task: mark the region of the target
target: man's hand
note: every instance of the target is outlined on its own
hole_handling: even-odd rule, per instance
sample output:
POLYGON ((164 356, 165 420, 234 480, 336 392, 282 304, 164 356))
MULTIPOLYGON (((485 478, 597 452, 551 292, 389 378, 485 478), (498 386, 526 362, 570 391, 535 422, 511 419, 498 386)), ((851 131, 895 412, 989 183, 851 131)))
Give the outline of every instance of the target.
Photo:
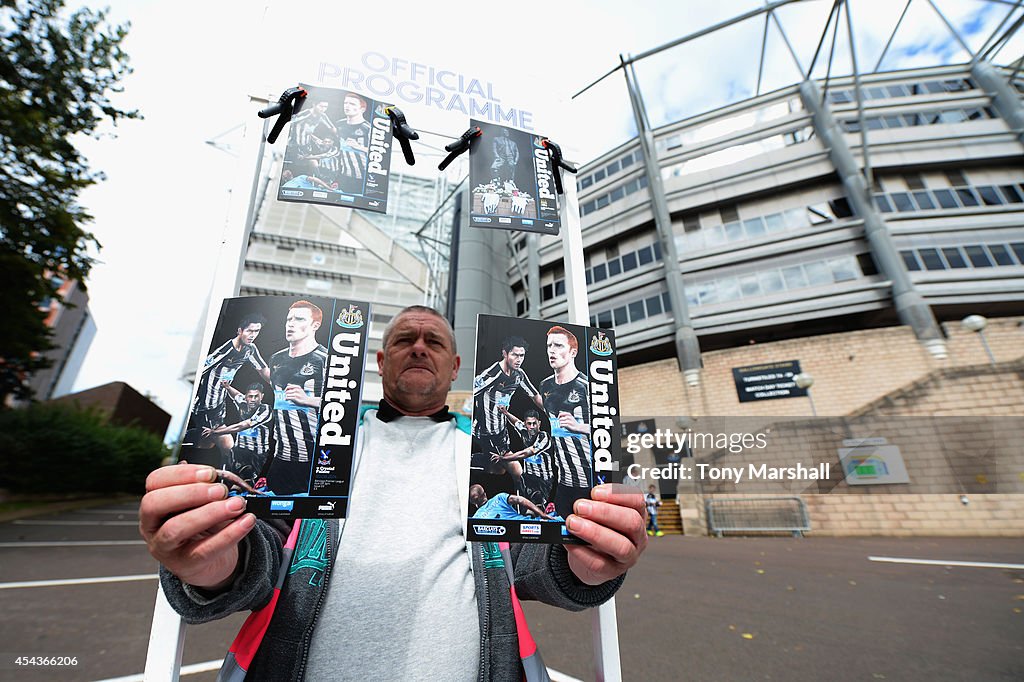
POLYGON ((296 384, 288 384, 285 389, 285 398, 289 401, 301 406, 310 407, 319 407, 320 399, 306 394, 305 390, 300 386, 296 384))
POLYGON ((577 500, 574 506, 574 513, 566 520, 569 531, 578 537, 589 542, 590 546, 566 545, 569 566, 578 579, 589 585, 598 585, 619 576, 635 565, 647 545, 644 497, 639 490, 621 485, 599 485, 591 491, 591 500, 577 500))
POLYGON ((255 525, 255 515, 242 513, 246 502, 242 497, 227 498, 227 488, 217 481, 213 467, 181 463, 154 470, 147 478, 145 495, 140 506, 140 532, 151 555, 184 582, 197 587, 213 591, 226 587, 234 575, 239 559, 238 544, 255 525))
POLYGON ((589 424, 581 423, 569 412, 564 411, 559 413, 558 417, 560 426, 565 429, 571 432, 589 434, 590 432, 590 428, 589 424))

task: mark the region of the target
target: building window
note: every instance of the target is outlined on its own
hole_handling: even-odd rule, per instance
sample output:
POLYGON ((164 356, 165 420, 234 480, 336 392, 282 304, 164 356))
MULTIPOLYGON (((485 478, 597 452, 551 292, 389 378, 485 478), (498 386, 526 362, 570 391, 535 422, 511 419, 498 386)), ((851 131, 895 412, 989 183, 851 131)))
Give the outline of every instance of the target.
POLYGON ((927 191, 913 191, 913 196, 916 202, 921 209, 924 210, 934 209, 935 205, 930 195, 927 191))
POLYGON ((555 281, 554 286, 554 294, 557 298, 557 296, 561 296, 565 294, 565 279, 560 279, 555 281))
POLYGON ((857 255, 857 261, 863 275, 868 276, 873 276, 879 274, 878 269, 873 257, 870 253, 862 253, 857 255))
POLYGON ((908 271, 919 271, 922 269, 916 258, 915 253, 911 250, 901 250, 900 254, 908 271))
POLYGON ((969 184, 963 173, 959 170, 948 170, 944 172, 948 181, 952 187, 957 187, 966 186, 969 184))
POLYGON ((639 263, 641 266, 646 265, 653 262, 653 255, 651 247, 647 246, 639 250, 637 253, 639 263))
POLYGON ((652 316, 660 314, 663 312, 660 295, 656 295, 645 299, 645 302, 648 316, 652 316))
POLYGON ((625 306, 619 306, 613 310, 614 323, 616 327, 617 326, 624 325, 628 323, 628 319, 627 310, 625 306))
POLYGON ((593 267, 593 279, 595 284, 604 280, 608 278, 607 272, 606 265, 603 263, 593 267))
POLYGON ((951 209, 958 208, 959 205, 952 191, 943 189, 938 190, 934 190, 933 195, 943 209, 951 209))
POLYGON ((613 277, 618 275, 622 272, 621 264, 618 258, 612 259, 614 260, 609 260, 607 264, 608 272, 608 277, 613 277))
POLYGON ((996 263, 1001 266, 1005 266, 1016 265, 1008 249, 1003 244, 993 244, 988 245, 988 249, 996 263))
POLYGON ((635 301, 628 304, 628 309, 631 322, 635 323, 642 320, 646 317, 644 309, 644 304, 642 300, 640 301, 635 301))
POLYGON ((958 248, 952 247, 948 248, 943 248, 942 253, 946 261, 952 269, 956 269, 967 268, 968 266, 958 248))
POLYGON ((978 194, 984 204, 988 206, 995 205, 1002 205, 1002 202, 995 188, 991 186, 982 186, 976 188, 978 194))
POLYGON ((972 265, 977 268, 988 267, 992 267, 992 263, 982 246, 977 245, 963 247, 972 265))
POLYGON ((621 259, 623 271, 627 272, 638 267, 636 252, 630 252, 622 255, 621 259))
POLYGON ((933 248, 928 248, 924 249, 918 249, 918 252, 927 270, 942 270, 946 269, 937 250, 933 248))

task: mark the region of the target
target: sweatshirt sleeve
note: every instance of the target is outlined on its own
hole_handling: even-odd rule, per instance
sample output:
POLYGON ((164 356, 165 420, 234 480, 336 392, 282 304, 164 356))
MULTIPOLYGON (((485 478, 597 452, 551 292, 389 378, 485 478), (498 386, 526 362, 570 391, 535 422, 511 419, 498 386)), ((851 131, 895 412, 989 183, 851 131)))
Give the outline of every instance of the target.
POLYGON ((566 549, 563 545, 513 544, 510 547, 514 563, 517 595, 523 600, 534 600, 571 611, 579 611, 599 605, 611 598, 623 583, 624 575, 596 586, 590 586, 580 581, 570 569, 566 549))
POLYGON ((239 545, 242 568, 231 587, 221 593, 210 596, 185 583, 164 567, 160 567, 160 582, 169 604, 189 624, 203 623, 218 619, 239 611, 258 609, 270 601, 282 556, 283 539, 278 528, 269 523, 258 521, 253 529, 239 545))

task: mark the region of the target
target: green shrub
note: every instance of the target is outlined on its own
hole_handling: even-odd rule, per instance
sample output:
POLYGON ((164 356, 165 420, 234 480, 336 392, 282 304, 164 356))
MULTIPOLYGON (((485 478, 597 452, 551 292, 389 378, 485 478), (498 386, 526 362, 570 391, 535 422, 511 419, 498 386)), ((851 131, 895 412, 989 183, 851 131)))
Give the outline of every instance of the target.
POLYGON ((149 472, 158 467, 169 451, 159 437, 136 426, 119 426, 108 423, 102 414, 94 410, 82 410, 62 405, 36 404, 24 409, 0 411, 0 486, 15 494, 46 493, 144 493, 145 479, 149 472))

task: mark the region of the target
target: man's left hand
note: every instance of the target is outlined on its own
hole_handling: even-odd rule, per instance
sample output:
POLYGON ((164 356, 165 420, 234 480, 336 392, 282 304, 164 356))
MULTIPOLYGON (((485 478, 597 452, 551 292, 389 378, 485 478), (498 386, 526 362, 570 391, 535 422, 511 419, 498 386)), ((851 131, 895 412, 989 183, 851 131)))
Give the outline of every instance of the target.
POLYGON ((589 542, 590 546, 566 545, 569 566, 578 579, 589 585, 598 585, 621 575, 635 565, 647 545, 644 497, 639 490, 627 486, 606 484, 595 487, 591 492, 591 500, 577 500, 574 506, 574 512, 567 520, 567 527, 573 535, 589 542))

